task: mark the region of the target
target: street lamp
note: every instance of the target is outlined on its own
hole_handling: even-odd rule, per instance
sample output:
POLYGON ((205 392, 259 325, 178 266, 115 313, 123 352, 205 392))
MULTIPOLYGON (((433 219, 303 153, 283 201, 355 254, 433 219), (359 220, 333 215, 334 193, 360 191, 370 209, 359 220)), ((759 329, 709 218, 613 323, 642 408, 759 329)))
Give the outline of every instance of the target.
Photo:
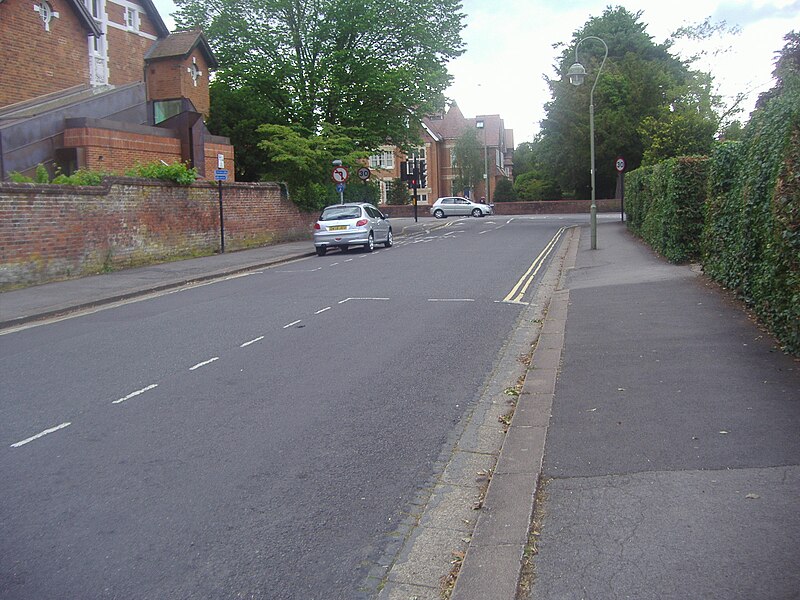
POLYGON ((578 63, 578 48, 583 41, 592 40, 600 41, 603 45, 605 50, 605 55, 595 78, 590 94, 590 105, 589 109, 590 119, 590 144, 591 166, 591 206, 590 210, 591 232, 591 249, 597 249, 597 213, 595 183, 595 155, 594 132, 594 108, 593 97, 596 85, 608 54, 608 49, 607 45, 601 38, 594 36, 588 36, 579 41, 576 45, 575 50, 575 62, 569 69, 567 73, 571 84, 578 86, 582 84, 586 76, 586 71, 582 64, 578 63))
POLYGON ((485 120, 477 120, 476 123, 476 128, 483 129, 484 155, 484 165, 485 169, 484 174, 485 188, 486 200, 486 204, 489 205, 490 203, 489 197, 490 197, 489 189, 488 170, 488 153, 486 135, 485 120))

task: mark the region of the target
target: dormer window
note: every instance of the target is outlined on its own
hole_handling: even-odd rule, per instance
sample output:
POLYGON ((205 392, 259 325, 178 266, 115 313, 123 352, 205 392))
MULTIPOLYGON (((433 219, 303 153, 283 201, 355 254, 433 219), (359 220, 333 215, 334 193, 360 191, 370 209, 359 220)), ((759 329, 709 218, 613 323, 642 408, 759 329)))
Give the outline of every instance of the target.
POLYGON ((138 11, 134 8, 126 7, 124 10, 125 25, 128 30, 137 31, 139 30, 139 15, 138 11))

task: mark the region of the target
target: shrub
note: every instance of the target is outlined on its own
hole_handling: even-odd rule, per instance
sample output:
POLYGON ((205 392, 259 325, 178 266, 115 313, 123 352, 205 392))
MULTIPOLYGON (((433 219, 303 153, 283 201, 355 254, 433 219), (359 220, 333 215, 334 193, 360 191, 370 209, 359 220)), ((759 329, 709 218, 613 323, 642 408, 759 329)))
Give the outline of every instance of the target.
POLYGON ((629 215, 628 227, 669 260, 677 263, 700 259, 700 239, 703 226, 703 210, 706 194, 708 163, 706 157, 684 157, 667 160, 652 167, 641 168, 631 173, 626 179, 626 208, 629 215))
POLYGON ((161 161, 144 164, 137 164, 134 168, 130 169, 126 172, 126 176, 171 181, 181 185, 190 185, 199 177, 196 168, 189 168, 186 164, 178 162, 167 164, 161 161))
POLYGON ((735 291, 748 304, 791 353, 800 353, 800 76, 785 77, 782 92, 770 98, 753 115, 745 130, 741 141, 718 146, 712 156, 712 174, 702 245, 705 270, 713 278, 735 291))
POLYGON ((497 183, 493 199, 496 202, 512 202, 516 200, 517 196, 513 188, 512 182, 506 178, 502 178, 497 183))

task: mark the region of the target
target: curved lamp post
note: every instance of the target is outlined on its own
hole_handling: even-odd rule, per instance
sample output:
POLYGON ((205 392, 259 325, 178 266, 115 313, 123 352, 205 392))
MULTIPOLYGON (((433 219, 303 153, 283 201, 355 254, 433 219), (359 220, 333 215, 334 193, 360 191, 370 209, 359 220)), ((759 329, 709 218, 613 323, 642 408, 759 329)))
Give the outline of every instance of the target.
POLYGON ((576 45, 575 50, 575 62, 569 69, 567 73, 571 84, 578 86, 582 84, 586 76, 586 71, 582 64, 578 63, 578 48, 584 41, 591 40, 595 40, 599 41, 603 44, 605 51, 605 55, 595 78, 590 94, 590 105, 589 109, 590 119, 590 144, 591 166, 591 206, 590 210, 591 230, 591 249, 597 249, 597 212, 595 186, 595 155, 594 132, 594 108, 593 97, 596 85, 608 54, 608 49, 607 45, 601 38, 594 36, 588 36, 579 41, 576 45))

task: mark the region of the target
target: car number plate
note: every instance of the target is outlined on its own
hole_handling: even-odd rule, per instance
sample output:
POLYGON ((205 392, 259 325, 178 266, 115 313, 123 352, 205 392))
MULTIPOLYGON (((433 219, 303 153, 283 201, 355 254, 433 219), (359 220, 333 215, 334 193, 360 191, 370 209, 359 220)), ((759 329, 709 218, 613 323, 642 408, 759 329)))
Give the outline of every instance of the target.
POLYGON ((336 226, 329 226, 328 229, 330 231, 336 231, 348 229, 346 225, 338 225, 336 226))

